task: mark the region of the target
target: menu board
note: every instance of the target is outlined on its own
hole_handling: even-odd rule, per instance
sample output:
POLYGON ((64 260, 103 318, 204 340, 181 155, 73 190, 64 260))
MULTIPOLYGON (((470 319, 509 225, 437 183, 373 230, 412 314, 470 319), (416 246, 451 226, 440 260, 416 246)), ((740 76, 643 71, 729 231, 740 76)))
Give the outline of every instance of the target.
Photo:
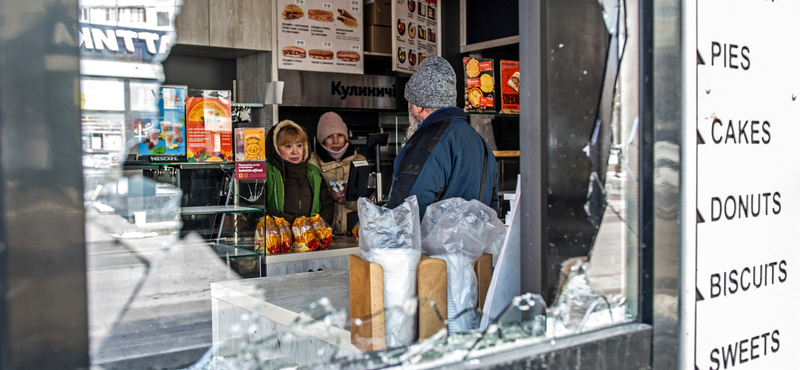
POLYGON ((500 84, 501 106, 501 112, 509 114, 519 114, 520 110, 520 97, 519 93, 520 85, 519 61, 500 60, 500 84))
POLYGON ((439 23, 440 15, 440 10, 438 6, 438 0, 394 0, 394 5, 392 11, 393 27, 392 50, 393 54, 392 70, 401 72, 414 73, 420 64, 426 57, 441 55, 441 46, 439 41, 440 31, 439 23))
POLYGON ((463 60, 465 76, 465 107, 468 112, 491 112, 495 111, 495 84, 493 63, 493 59, 485 58, 475 58, 465 57, 463 60))
POLYGON ((363 8, 362 0, 277 0, 278 10, 277 14, 279 59, 279 69, 363 74, 363 8))

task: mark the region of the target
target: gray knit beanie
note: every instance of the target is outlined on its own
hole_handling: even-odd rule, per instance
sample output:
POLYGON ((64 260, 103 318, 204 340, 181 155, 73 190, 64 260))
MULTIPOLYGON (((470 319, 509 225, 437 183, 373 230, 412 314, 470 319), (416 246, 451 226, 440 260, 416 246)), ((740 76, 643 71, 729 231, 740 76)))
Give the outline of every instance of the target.
POLYGON ((419 107, 432 108, 436 108, 456 106, 457 91, 456 90, 456 75, 450 64, 443 58, 437 56, 433 56, 424 59, 416 72, 412 75, 405 88, 404 96, 407 101, 419 107))

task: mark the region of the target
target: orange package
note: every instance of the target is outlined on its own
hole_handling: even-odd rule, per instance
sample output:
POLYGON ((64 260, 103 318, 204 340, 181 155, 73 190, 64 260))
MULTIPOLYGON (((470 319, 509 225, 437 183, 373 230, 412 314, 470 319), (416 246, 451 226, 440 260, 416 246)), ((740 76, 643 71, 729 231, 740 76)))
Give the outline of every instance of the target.
POLYGON ((357 242, 359 239, 359 233, 358 235, 360 223, 359 221, 353 228, 351 232, 352 235, 357 242))
POLYGON ((256 228, 255 239, 256 244, 255 249, 256 252, 267 254, 275 254, 282 253, 281 246, 281 238, 278 227, 275 222, 271 217, 268 216, 261 219, 256 228))
POLYGON ((280 235, 281 253, 287 253, 291 251, 292 245, 292 233, 289 225, 287 221, 282 218, 277 217, 274 219, 280 235))
POLYGON ((292 252, 302 252, 315 251, 319 249, 320 244, 310 220, 304 216, 298 218, 293 222, 292 229, 294 240, 292 248, 292 252))
POLYGON ((332 228, 321 218, 319 214, 316 214, 312 216, 311 215, 310 220, 312 225, 321 244, 319 250, 324 250, 328 248, 332 241, 332 228))

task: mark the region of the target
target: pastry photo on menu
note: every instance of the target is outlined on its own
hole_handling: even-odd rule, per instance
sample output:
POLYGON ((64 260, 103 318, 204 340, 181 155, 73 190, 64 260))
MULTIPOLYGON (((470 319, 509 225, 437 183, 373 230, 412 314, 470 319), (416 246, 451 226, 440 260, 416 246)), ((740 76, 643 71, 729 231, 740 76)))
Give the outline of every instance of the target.
POLYGON ((426 29, 424 26, 420 25, 418 27, 418 37, 423 40, 427 39, 426 38, 426 29))
POLYGON ((284 20, 291 20, 295 19, 302 18, 304 14, 303 10, 298 6, 294 4, 288 4, 284 9, 282 14, 284 20))
POLYGON ((313 20, 320 21, 329 22, 333 22, 333 13, 330 11, 316 9, 308 10, 308 18, 313 20))
POLYGON ((417 6, 418 14, 424 16, 426 15, 427 11, 426 1, 420 0, 419 0, 417 6))
POLYGON ((427 11, 428 9, 428 13, 427 15, 429 19, 435 20, 436 18, 436 6, 437 1, 435 0, 428 0, 428 6, 427 11))
POLYGON ((349 27, 356 28, 358 27, 358 22, 354 16, 350 13, 343 9, 337 9, 339 16, 337 16, 337 20, 341 22, 344 25, 349 27))

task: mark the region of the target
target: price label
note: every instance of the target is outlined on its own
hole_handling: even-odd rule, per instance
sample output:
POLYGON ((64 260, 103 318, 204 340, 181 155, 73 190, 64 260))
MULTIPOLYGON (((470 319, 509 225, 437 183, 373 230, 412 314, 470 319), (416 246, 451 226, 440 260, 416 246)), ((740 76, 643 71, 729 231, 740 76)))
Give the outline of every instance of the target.
POLYGON ((351 0, 351 5, 354 7, 358 7, 360 5, 359 2, 360 1, 354 0, 352 2, 351 0))
POLYGON ((328 49, 332 48, 332 42, 323 42, 323 48, 328 48, 328 49))
POLYGON ((360 51, 360 45, 352 45, 351 48, 352 51, 360 51))
POLYGON ((358 12, 360 11, 359 7, 355 6, 354 5, 351 9, 352 12, 358 12))
POLYGON ((323 3, 323 9, 332 9, 332 4, 330 3, 323 3))
POLYGON ((305 0, 296 0, 296 4, 299 5, 305 5, 305 0))
POLYGON ((305 41, 303 40, 296 40, 296 46, 305 46, 305 41))

